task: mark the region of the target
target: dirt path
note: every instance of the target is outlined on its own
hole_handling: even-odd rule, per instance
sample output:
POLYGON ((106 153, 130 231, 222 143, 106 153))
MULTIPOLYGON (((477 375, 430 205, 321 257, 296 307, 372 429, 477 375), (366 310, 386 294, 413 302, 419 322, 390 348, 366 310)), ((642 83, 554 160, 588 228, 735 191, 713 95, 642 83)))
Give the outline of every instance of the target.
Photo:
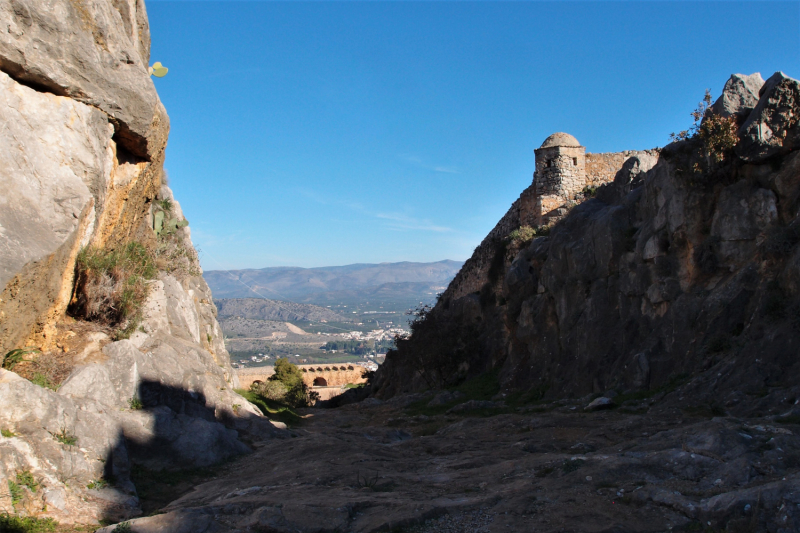
POLYGON ((800 522, 800 441, 792 430, 797 426, 779 426, 764 420, 688 417, 679 410, 664 409, 650 414, 627 414, 616 411, 585 413, 579 404, 560 403, 493 415, 491 411, 411 416, 407 405, 413 398, 399 398, 383 404, 375 400, 331 410, 309 409, 307 422, 288 440, 256 443, 257 451, 229 468, 217 479, 202 485, 166 507, 167 514, 136 520, 137 532, 157 531, 159 527, 222 531, 376 532, 381 531, 433 532, 578 531, 604 532, 721 531, 796 531, 800 522))

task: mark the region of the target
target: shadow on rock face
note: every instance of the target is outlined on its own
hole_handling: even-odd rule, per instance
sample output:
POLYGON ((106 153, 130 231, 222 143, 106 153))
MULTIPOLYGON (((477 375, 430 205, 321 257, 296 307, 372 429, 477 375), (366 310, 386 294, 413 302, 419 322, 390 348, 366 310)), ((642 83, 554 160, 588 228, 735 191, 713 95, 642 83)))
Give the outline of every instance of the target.
POLYGON ((190 391, 153 381, 142 381, 138 388, 138 399, 141 405, 136 416, 124 422, 123 432, 132 462, 154 470, 203 467, 215 464, 250 451, 249 447, 239 440, 237 431, 226 427, 216 419, 214 408, 207 405, 205 396, 200 392, 190 391))

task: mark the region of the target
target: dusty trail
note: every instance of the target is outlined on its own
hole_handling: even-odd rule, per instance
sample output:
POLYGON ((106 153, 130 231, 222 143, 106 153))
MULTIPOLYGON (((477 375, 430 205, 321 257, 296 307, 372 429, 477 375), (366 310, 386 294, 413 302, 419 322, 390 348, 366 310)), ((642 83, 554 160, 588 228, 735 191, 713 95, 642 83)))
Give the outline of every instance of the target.
POLYGON ((169 531, 358 532, 389 531, 427 532, 584 531, 646 532, 687 530, 797 531, 800 499, 800 442, 790 427, 763 420, 687 417, 679 410, 656 406, 647 414, 630 414, 617 411, 583 412, 581 403, 561 403, 493 415, 489 412, 409 416, 407 406, 416 396, 381 403, 375 400, 331 410, 308 409, 310 416, 293 439, 255 443, 257 451, 227 468, 227 474, 202 485, 166 507, 164 514, 135 521, 135 532, 169 531))

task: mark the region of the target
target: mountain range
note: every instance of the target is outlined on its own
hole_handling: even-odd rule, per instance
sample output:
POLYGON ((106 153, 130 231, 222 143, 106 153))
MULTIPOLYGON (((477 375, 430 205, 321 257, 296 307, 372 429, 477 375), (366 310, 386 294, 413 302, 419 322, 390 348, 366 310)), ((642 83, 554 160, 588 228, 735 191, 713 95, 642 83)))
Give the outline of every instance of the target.
POLYGON ((260 269, 226 270, 212 270, 204 272, 204 278, 212 289, 216 298, 263 298, 322 304, 342 300, 367 300, 371 298, 381 300, 430 300, 432 295, 442 291, 462 266, 463 262, 448 260, 429 263, 404 262, 372 264, 355 264, 340 266, 309 268, 291 267, 271 267, 260 269))

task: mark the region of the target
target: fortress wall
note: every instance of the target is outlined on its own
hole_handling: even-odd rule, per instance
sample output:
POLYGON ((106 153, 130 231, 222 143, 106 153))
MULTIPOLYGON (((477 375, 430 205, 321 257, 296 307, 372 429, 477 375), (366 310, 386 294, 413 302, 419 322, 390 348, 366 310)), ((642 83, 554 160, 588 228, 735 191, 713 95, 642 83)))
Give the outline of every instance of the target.
POLYGON ((628 158, 633 157, 645 156, 650 157, 658 157, 659 151, 654 149, 641 151, 631 150, 613 153, 586 153, 586 172, 585 185, 598 186, 613 181, 616 174, 622 167, 624 163, 628 158))
POLYGON ((587 186, 596 186, 613 181, 616 174, 629 157, 658 158, 659 151, 655 149, 642 151, 632 150, 613 153, 586 153, 584 158, 583 147, 555 147, 537 150, 536 172, 537 180, 523 192, 497 224, 476 249, 450 284, 444 295, 447 299, 457 299, 479 291, 488 280, 488 272, 494 258, 496 243, 521 226, 526 225, 533 227, 552 222, 560 217, 569 202, 583 202, 581 191, 587 186), (547 157, 554 160, 553 166, 546 167, 547 157), (573 158, 578 159, 578 165, 574 164, 573 158))

